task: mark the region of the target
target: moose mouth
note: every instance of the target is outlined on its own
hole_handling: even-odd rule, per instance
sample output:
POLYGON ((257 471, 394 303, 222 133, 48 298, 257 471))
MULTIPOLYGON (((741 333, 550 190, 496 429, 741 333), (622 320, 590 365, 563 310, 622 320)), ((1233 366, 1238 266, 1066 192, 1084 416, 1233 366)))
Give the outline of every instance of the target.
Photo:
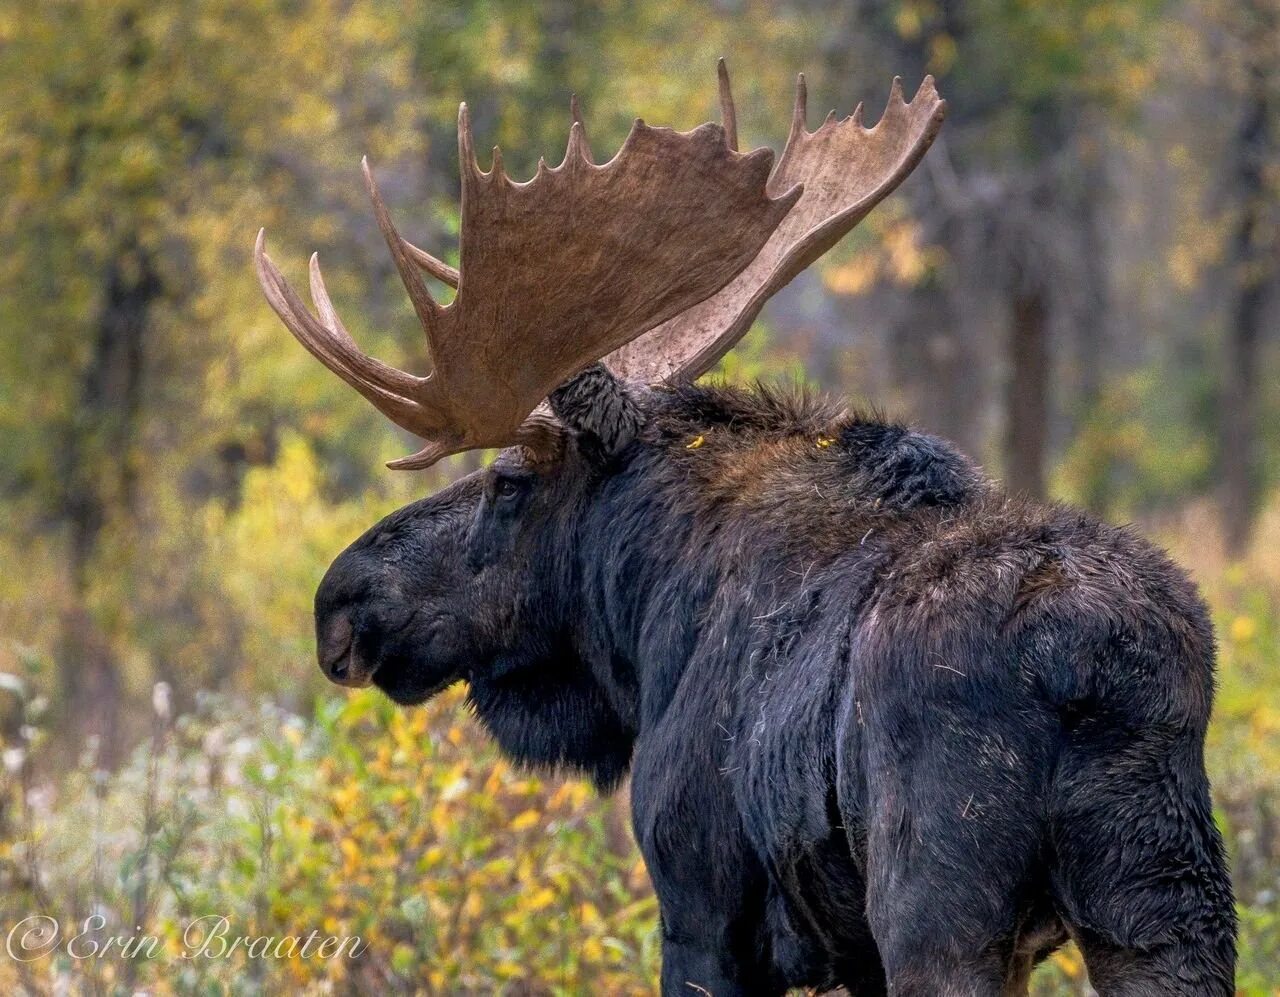
POLYGON ((465 676, 459 665, 458 655, 449 627, 438 621, 427 627, 425 634, 417 629, 420 614, 416 610, 390 636, 382 641, 371 664, 364 664, 358 649, 351 649, 352 660, 362 665, 362 673, 366 678, 364 685, 372 684, 401 706, 411 706, 423 703, 465 676))
POLYGON ((447 627, 438 624, 420 632, 421 614, 416 610, 392 624, 384 619, 370 618, 367 614, 347 609, 327 613, 318 628, 318 659, 321 670, 330 681, 345 688, 360 689, 375 686, 400 705, 415 705, 426 700, 462 677, 457 665, 457 655, 447 627))

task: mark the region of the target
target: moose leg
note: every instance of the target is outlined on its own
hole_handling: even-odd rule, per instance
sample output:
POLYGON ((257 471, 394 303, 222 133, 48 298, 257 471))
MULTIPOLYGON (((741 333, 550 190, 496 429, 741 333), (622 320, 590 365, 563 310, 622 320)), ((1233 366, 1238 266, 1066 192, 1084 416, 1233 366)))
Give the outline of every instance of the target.
POLYGON ((781 997, 786 987, 771 963, 769 942, 764 933, 764 883, 753 871, 754 860, 743 854, 731 852, 732 838, 726 835, 713 851, 686 828, 681 842, 675 841, 680 829, 673 829, 673 837, 649 834, 640 841, 660 903, 662 950, 662 997, 781 997))
POLYGON ((745 979, 737 967, 724 965, 723 953, 718 953, 699 943, 691 944, 670 939, 663 934, 661 992, 664 997, 769 997, 783 993, 780 989, 765 985, 762 977, 745 979))
POLYGON ((873 707, 866 707, 868 914, 892 997, 987 997, 1015 993, 1022 980, 1017 954, 1018 929, 1033 905, 1044 837, 1042 821, 1036 816, 1047 764, 1030 724, 1019 716, 1019 724, 1002 727, 995 718, 1019 714, 990 707, 983 715, 962 696, 940 703, 901 698, 888 689, 873 707))
POLYGON ((773 966, 765 926, 766 872, 751 851, 721 778, 694 765, 671 765, 664 754, 650 752, 648 742, 639 743, 632 767, 632 817, 637 840, 660 903, 662 948, 662 994, 666 997, 779 997, 786 989, 773 966))
POLYGON ((1028 994, 1030 979, 1035 966, 1034 956, 1027 953, 1019 953, 1013 957, 1007 971, 1005 982, 1000 997, 1024 997, 1028 994))
POLYGON ((1100 731, 1076 740, 1064 753, 1055 786, 1054 836, 1058 858, 1055 886, 1063 916, 1083 951, 1091 982, 1103 997, 1147 997, 1187 995, 1231 995, 1234 991, 1234 907, 1221 839, 1214 824, 1199 739, 1187 731, 1154 726, 1111 737, 1100 731))
POLYGON ((661 926, 662 948, 662 997, 779 997, 786 989, 765 958, 768 950, 759 934, 759 917, 744 917, 740 898, 725 897, 718 903, 709 902, 712 895, 702 888, 711 884, 683 878, 677 885, 650 867, 662 907, 661 926))
POLYGON ((874 881, 869 897, 869 914, 892 997, 1008 997, 1027 992, 1011 949, 1015 929, 1016 886, 1004 876, 1006 870, 984 867, 975 860, 959 867, 918 854, 927 844, 918 838, 913 849, 889 843, 894 834, 872 836, 871 863, 874 881))

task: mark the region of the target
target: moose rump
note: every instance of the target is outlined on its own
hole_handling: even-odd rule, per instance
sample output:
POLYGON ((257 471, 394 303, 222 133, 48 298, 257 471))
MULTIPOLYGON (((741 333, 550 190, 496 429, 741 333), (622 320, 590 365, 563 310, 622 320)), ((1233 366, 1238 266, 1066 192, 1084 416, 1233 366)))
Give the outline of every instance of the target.
POLYGON ((848 986, 852 991, 933 994, 1025 993, 1032 967, 1071 936, 1082 946, 1094 986, 1103 994, 1230 993, 1235 922, 1221 843, 1212 820, 1201 752, 1212 692, 1213 642, 1201 603, 1180 572, 1140 539, 1066 511, 1042 509, 995 494, 913 512, 906 523, 873 526, 833 557, 767 536, 760 551, 725 528, 720 533, 748 567, 722 571, 721 593, 750 592, 750 598, 716 600, 665 716, 637 746, 633 775, 637 831, 663 901, 665 941, 690 925, 768 924, 751 942, 768 953, 779 977, 756 990, 725 966, 698 966, 714 993, 772 993, 783 985, 848 986), (710 722, 720 748, 698 775, 687 765, 710 722), (726 812, 718 829, 702 834, 677 817, 696 803, 700 828, 714 827, 716 799, 726 812), (734 908, 735 897, 767 896, 765 912, 734 908), (803 551, 772 563, 766 551, 803 551), (737 870, 735 882, 716 883, 725 869, 737 870))

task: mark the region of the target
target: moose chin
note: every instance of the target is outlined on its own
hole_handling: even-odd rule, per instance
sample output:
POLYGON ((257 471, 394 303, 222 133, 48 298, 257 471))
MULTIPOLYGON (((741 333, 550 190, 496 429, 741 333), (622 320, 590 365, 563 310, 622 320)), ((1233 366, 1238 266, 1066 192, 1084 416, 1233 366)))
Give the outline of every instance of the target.
POLYGON ((503 448, 492 464, 378 522, 334 561, 315 598, 320 667, 341 686, 376 686, 406 706, 463 681, 477 716, 507 754, 522 763, 584 772, 605 792, 630 776, 635 832, 660 901, 664 994, 777 995, 792 987, 846 987, 854 995, 1026 994, 1031 968, 1069 938, 1081 945, 1093 986, 1104 995, 1232 994, 1235 908, 1202 757, 1213 692, 1214 638, 1201 599, 1181 571, 1142 538, 1073 510, 1012 497, 945 441, 799 393, 694 385, 745 332, 767 298, 830 248, 906 177, 930 145, 946 109, 928 78, 909 104, 896 81, 879 123, 867 129, 859 113, 807 129, 803 77, 784 154, 738 153, 733 100, 721 65, 722 122, 683 133, 637 124, 615 158, 597 166, 575 104, 566 159, 521 185, 476 163, 465 104, 458 119, 463 190, 459 270, 400 238, 365 166, 378 223, 424 329, 434 371, 421 378, 366 357, 341 325, 313 256, 310 311, 257 243, 256 264, 268 301, 307 350, 426 446, 392 466, 417 469, 464 449, 503 448), (431 299, 423 271, 459 289, 448 308, 431 299))

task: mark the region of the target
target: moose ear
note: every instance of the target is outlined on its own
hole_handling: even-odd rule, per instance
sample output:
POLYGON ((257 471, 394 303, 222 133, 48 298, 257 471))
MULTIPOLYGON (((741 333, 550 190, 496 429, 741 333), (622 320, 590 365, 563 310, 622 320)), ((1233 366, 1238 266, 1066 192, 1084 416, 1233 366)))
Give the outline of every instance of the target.
POLYGON ((548 399, 553 412, 574 435, 583 453, 594 463, 605 466, 637 436, 643 421, 642 412, 629 388, 600 362, 596 362, 553 391, 548 399))

